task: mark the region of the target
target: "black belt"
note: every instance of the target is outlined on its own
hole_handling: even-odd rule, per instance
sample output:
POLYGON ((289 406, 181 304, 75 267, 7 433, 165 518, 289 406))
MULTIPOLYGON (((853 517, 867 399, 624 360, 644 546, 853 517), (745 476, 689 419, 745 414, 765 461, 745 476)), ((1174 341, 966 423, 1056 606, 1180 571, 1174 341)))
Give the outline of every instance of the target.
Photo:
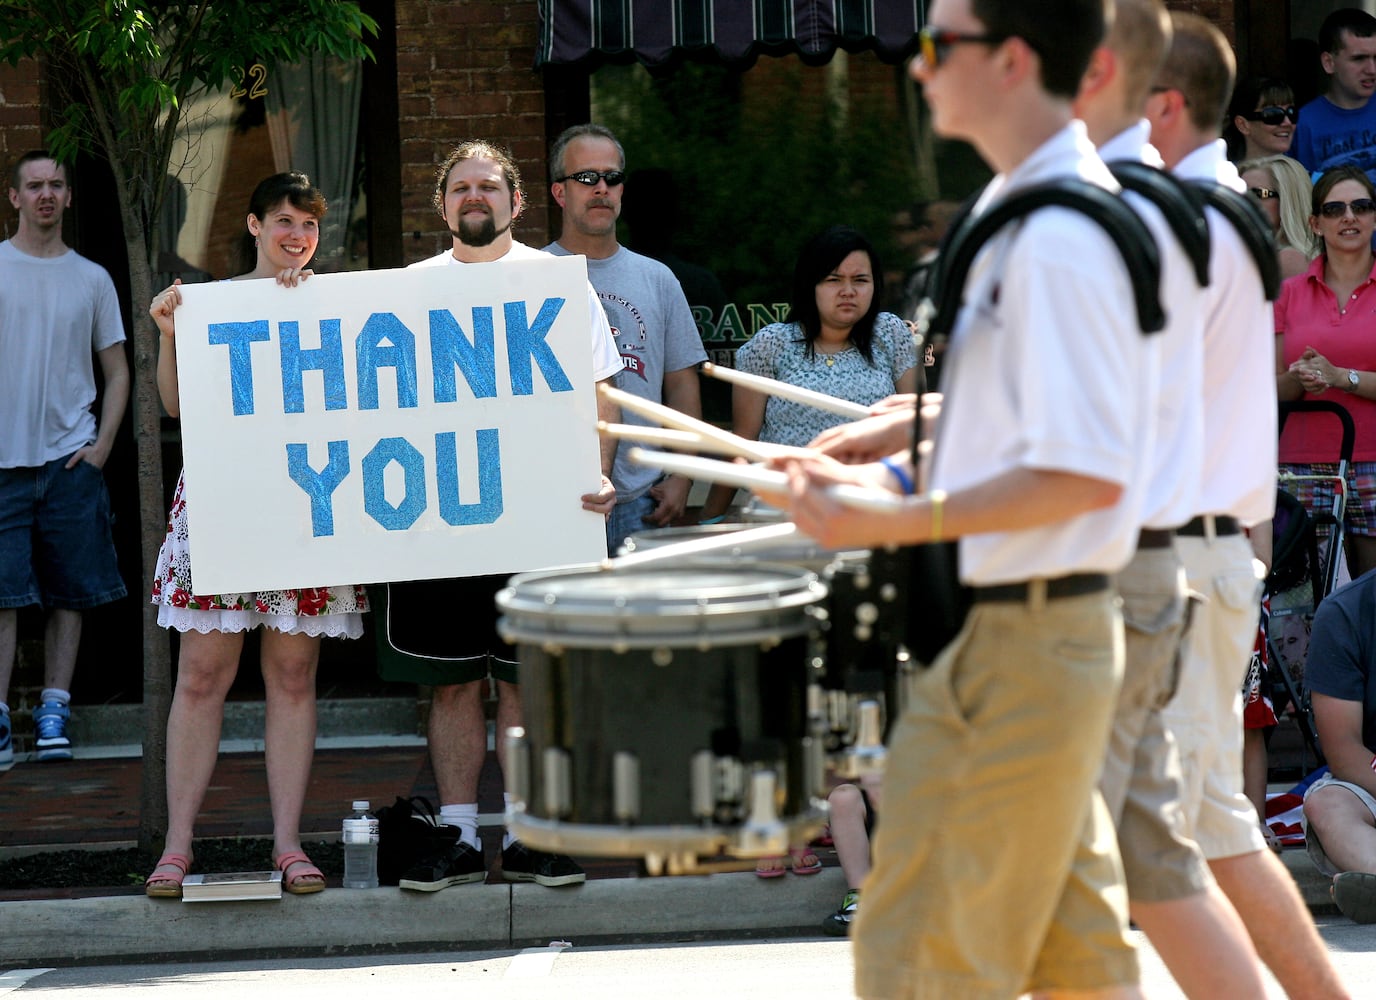
MULTIPOLYGON (((1044 580, 1046 599, 1056 599, 1091 594, 1108 589, 1110 581, 1108 574, 1096 573, 1082 573, 1044 580)), ((1038 580, 987 586, 977 586, 973 588, 973 599, 978 602, 1022 602, 1027 600, 1032 587, 1038 580)))
POLYGON ((1210 534, 1206 529, 1206 522, 1213 521, 1213 536, 1228 536, 1240 534, 1242 530, 1237 519, 1229 515, 1201 515, 1194 518, 1177 529, 1177 534, 1198 537, 1206 537, 1210 534))
POLYGON ((1139 533, 1137 549, 1163 549, 1172 547, 1175 531, 1168 529, 1160 529, 1142 528, 1139 533))

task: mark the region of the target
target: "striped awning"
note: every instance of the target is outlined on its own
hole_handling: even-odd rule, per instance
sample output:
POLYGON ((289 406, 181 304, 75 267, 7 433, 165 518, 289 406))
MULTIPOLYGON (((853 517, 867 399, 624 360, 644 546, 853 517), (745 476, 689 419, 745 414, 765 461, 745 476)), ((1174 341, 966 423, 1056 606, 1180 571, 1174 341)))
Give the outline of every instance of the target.
POLYGON ((924 24, 925 0, 538 0, 541 33, 536 65, 636 61, 652 66, 663 64, 680 55, 720 60, 730 64, 749 64, 761 53, 773 55, 796 52, 807 62, 826 63, 838 47, 848 51, 873 50, 886 62, 900 63, 915 51, 915 34, 924 24))

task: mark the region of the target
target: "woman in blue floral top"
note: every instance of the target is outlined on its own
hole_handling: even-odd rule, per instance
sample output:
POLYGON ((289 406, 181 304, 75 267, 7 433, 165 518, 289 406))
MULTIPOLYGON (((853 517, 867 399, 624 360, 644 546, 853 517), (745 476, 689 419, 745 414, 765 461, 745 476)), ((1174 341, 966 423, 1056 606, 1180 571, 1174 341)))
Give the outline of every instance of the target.
MULTIPOLYGON (((878 310, 883 296, 882 267, 872 246, 860 232, 847 226, 834 226, 806 243, 795 266, 788 322, 767 325, 736 352, 735 368, 868 406, 894 394, 920 391, 914 336, 909 326, 895 315, 878 310)), ((741 437, 771 443, 806 447, 818 434, 847 420, 842 416, 737 386, 733 388, 733 431, 741 437)), ((717 486, 711 492, 701 514, 706 521, 723 515, 734 494, 733 488, 717 486)))

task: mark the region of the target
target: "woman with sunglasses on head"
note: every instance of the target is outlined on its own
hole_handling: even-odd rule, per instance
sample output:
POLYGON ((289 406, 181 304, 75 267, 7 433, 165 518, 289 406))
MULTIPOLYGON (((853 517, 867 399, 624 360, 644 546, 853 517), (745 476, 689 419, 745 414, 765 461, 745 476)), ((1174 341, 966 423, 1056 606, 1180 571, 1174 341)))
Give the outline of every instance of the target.
POLYGON ((1235 162, 1288 153, 1291 147, 1298 118, 1292 88, 1282 80, 1266 77, 1249 77, 1238 84, 1233 95, 1223 133, 1228 147, 1229 158, 1235 162))
POLYGON ((1287 279, 1304 273, 1319 250, 1318 241, 1310 226, 1312 186, 1308 173, 1298 161, 1282 154, 1240 161, 1237 168, 1252 197, 1257 200, 1270 221, 1274 232, 1282 277, 1287 279))
MULTIPOLYGON (((1348 564, 1353 577, 1376 567, 1376 257, 1371 248, 1376 222, 1376 189, 1363 171, 1346 165, 1324 173, 1314 185, 1310 226, 1320 240, 1322 251, 1305 273, 1285 281, 1275 305, 1278 397, 1281 401, 1314 398, 1332 400, 1349 411, 1356 426, 1356 444, 1348 474, 1348 499, 1344 523, 1349 541, 1348 564)), ((1281 437, 1279 455, 1282 468, 1303 475, 1335 475, 1342 429, 1330 415, 1297 413, 1290 416, 1281 437)), ((1311 512, 1331 510, 1332 492, 1324 483, 1297 482, 1296 494, 1311 512)))
MULTIPOLYGON (((225 698, 236 675, 246 633, 262 625, 260 654, 266 704, 265 761, 273 827, 272 865, 282 871, 282 888, 293 894, 317 893, 325 887, 324 876, 302 850, 299 827, 312 760, 316 731, 315 678, 322 635, 360 637, 367 600, 362 586, 343 586, 200 596, 193 588, 186 489, 179 478, 172 504, 168 532, 159 555, 152 596, 161 625, 181 633, 176 682, 167 730, 166 763, 168 818, 164 853, 144 885, 147 896, 178 898, 193 858, 193 827, 216 766, 225 698)), ((260 183, 250 198, 242 274, 230 280, 269 279, 293 288, 313 274, 307 267, 316 249, 326 200, 302 172, 274 174, 260 183)), ((161 332, 157 379, 162 403, 173 418, 180 414, 174 315, 182 300, 178 281, 157 295, 149 310, 161 332)))

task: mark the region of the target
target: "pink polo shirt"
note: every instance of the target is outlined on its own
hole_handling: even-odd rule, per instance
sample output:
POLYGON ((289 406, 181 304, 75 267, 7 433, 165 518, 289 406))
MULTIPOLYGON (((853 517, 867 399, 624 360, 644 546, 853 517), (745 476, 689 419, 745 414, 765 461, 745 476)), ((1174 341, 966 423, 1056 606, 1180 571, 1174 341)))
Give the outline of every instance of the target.
MULTIPOLYGON (((1283 361, 1288 367, 1310 346, 1340 369, 1376 372, 1376 267, 1340 310, 1335 294, 1323 281, 1324 257, 1319 255, 1306 272, 1286 280, 1274 307, 1276 332, 1282 339, 1283 361)), ((1280 463, 1336 462, 1339 457, 1341 428, 1332 416, 1321 414, 1293 414, 1288 418, 1279 444, 1280 463)), ((1352 415, 1356 430, 1354 461, 1376 461, 1376 401, 1358 397, 1337 387, 1316 395, 1306 394, 1305 399, 1331 400, 1345 407, 1352 415)))

